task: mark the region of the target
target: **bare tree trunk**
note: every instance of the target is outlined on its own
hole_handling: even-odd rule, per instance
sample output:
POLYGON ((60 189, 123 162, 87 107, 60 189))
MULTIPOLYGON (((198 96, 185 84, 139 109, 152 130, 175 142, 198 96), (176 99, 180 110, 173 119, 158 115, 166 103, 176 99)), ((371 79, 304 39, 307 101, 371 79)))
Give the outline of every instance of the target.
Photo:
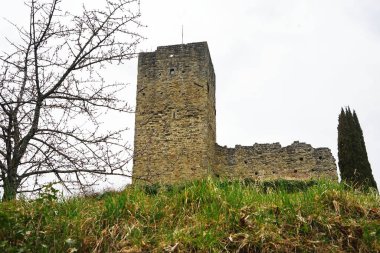
POLYGON ((11 173, 13 174, 8 175, 4 180, 4 189, 3 187, 4 192, 2 198, 2 202, 16 199, 17 190, 19 186, 19 183, 17 179, 15 174, 11 173))

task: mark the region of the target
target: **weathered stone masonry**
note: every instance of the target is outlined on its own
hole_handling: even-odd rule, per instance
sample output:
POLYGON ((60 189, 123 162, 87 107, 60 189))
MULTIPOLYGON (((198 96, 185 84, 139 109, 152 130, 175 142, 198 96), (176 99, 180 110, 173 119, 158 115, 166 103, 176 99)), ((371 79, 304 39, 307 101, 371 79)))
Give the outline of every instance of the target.
POLYGON ((294 179, 303 179, 323 177, 337 179, 335 161, 329 149, 327 148, 320 148, 314 149, 310 144, 295 142, 289 146, 283 148, 279 143, 269 144, 255 144, 252 146, 242 146, 238 145, 233 148, 222 147, 216 144, 216 159, 214 167, 214 171, 217 176, 229 177, 236 178, 241 177, 246 178, 269 179, 275 178, 294 179))
POLYGON ((233 178, 244 178, 248 177, 261 179, 284 178, 301 179, 315 177, 325 177, 333 179, 337 179, 335 160, 328 148, 313 149, 311 145, 296 142, 287 147, 283 147, 279 144, 257 144, 247 147, 238 145, 234 148, 222 147, 216 144, 215 77, 213 66, 208 47, 206 42, 194 43, 160 47, 154 52, 139 53, 135 133, 135 151, 133 173, 134 179, 144 179, 154 182, 170 183, 207 177, 209 175, 233 178))

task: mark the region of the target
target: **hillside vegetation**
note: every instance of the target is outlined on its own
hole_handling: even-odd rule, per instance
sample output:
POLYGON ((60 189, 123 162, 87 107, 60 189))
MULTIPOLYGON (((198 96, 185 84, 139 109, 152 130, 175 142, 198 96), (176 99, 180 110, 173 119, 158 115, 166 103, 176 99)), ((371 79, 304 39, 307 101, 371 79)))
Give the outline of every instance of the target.
POLYGON ((327 181, 275 181, 269 182, 207 180, 172 186, 130 186, 121 192, 111 192, 98 195, 78 197, 62 200, 56 198, 56 191, 49 186, 39 199, 32 201, 20 200, 0 204, 0 252, 199 252, 380 252, 380 198, 375 192, 362 193, 340 184, 327 181))

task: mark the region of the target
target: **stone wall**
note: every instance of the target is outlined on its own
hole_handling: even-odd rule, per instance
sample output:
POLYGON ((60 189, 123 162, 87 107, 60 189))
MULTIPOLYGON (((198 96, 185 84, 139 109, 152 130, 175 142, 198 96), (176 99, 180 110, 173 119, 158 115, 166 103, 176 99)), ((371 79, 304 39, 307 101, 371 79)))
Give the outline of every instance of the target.
POLYGON ((217 176, 231 178, 278 179, 276 178, 291 179, 326 178, 337 180, 337 176, 335 160, 328 148, 318 148, 314 149, 311 145, 299 142, 295 142, 289 146, 283 148, 279 143, 269 144, 255 144, 252 146, 242 146, 238 145, 233 148, 222 147, 216 144, 216 152, 214 172, 217 176))
POLYGON ((133 177, 137 179, 152 179, 153 181, 170 182, 189 179, 202 178, 208 174, 209 168, 213 166, 215 145, 215 76, 207 42, 163 47, 158 47, 155 52, 139 53, 135 133, 135 149, 133 177))
POLYGON ((212 175, 233 178, 242 178, 249 177, 261 179, 280 178, 303 179, 313 177, 325 177, 337 179, 335 161, 329 149, 325 148, 315 149, 307 144, 296 142, 287 147, 283 147, 279 144, 256 144, 250 147, 238 146, 234 148, 222 147, 216 144, 215 77, 213 66, 208 47, 206 42, 185 44, 160 47, 154 52, 139 53, 136 109, 133 181, 144 181, 168 183, 202 178, 212 175))

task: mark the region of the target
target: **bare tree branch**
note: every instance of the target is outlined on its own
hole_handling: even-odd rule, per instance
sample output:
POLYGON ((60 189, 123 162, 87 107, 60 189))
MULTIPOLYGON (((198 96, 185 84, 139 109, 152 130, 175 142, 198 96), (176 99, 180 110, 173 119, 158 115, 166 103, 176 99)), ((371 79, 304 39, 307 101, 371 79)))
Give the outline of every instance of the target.
POLYGON ((27 28, 11 23, 20 36, 20 40, 15 42, 8 40, 13 50, 0 53, 0 180, 3 191, 3 201, 15 198, 17 193, 34 192, 40 189, 45 175, 59 183, 69 191, 74 188, 79 189, 92 185, 105 175, 116 175, 131 176, 125 167, 132 157, 129 145, 122 138, 125 128, 115 131, 105 131, 101 124, 101 118, 107 110, 125 113, 131 113, 134 109, 116 95, 125 89, 125 84, 106 84, 101 74, 96 71, 100 68, 104 68, 105 64, 121 63, 136 56, 136 47, 143 38, 138 32, 140 27, 139 0, 105 0, 106 6, 102 9, 87 10, 84 6, 81 15, 74 15, 60 9, 61 0, 30 0, 26 4, 30 11, 29 22, 27 28))

